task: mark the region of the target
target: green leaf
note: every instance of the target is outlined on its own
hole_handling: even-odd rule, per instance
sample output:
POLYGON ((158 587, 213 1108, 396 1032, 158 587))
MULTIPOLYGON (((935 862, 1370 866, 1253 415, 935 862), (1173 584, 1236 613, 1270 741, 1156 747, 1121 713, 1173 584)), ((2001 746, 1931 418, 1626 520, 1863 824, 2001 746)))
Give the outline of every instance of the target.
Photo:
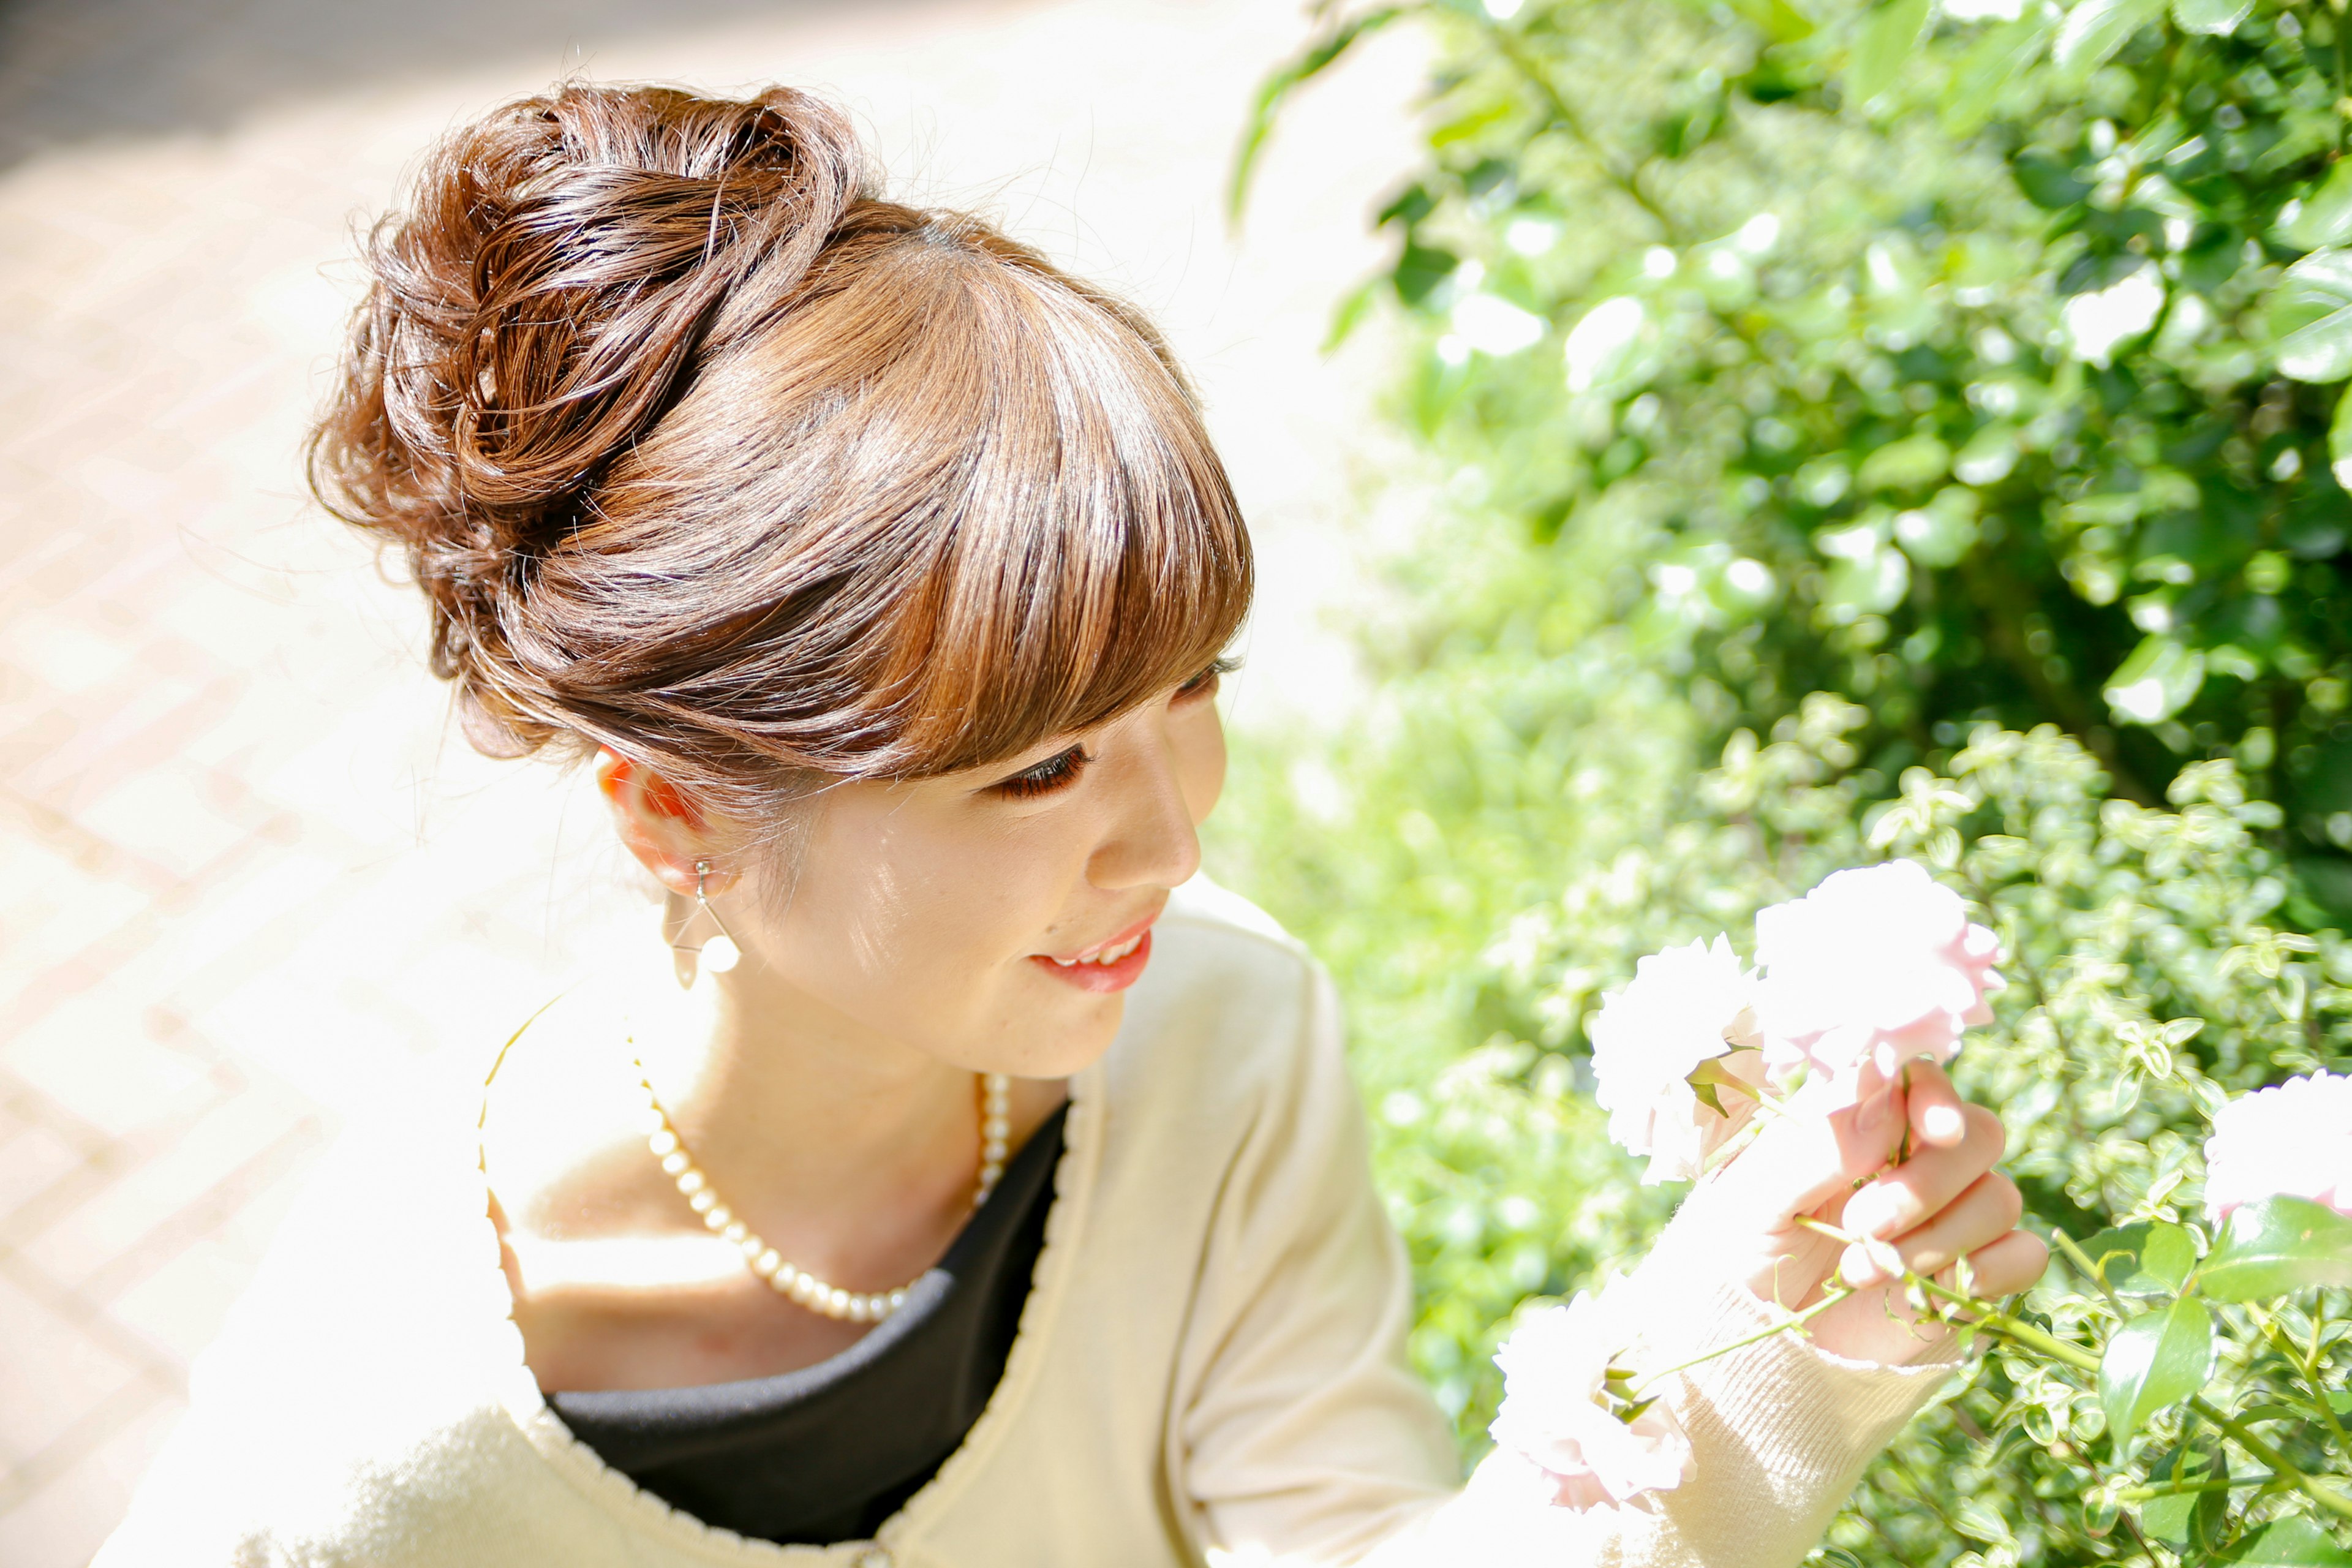
POLYGON ((2352 1568, 2352 1553, 2335 1544, 2321 1527, 2305 1516, 2274 1521, 2262 1529, 2226 1559, 2237 1568, 2352 1568))
POLYGON ((1719 1115, 1729 1115, 1720 1098, 1721 1091, 1727 1089, 1738 1095, 1751 1099, 1758 1098, 1756 1087, 1731 1071, 1727 1053, 1701 1062, 1686 1079, 1698 1099, 1719 1115))
POLYGON ((1961 1503, 1953 1517, 1953 1526, 1960 1534, 1989 1543, 2003 1543, 2014 1541, 2013 1532, 1996 1505, 1983 1498, 1969 1498, 1961 1503))
POLYGON ((2078 205, 2087 198, 2093 187, 2074 176, 2066 163, 2044 152, 2028 152, 2020 154, 2012 163, 2012 172, 2021 192, 2035 205, 2048 210, 2062 210, 2078 205))
POLYGON ((1858 486, 1865 491, 1921 489, 1942 479, 1949 470, 1952 459, 1950 449, 1934 435, 1916 435, 1879 447, 1864 461, 1856 476, 1858 486))
POLYGON ((1399 297, 1408 305, 1418 305, 1461 264, 1459 258, 1448 250, 1408 241, 1392 270, 1392 279, 1399 297))
POLYGON ((2352 253, 2331 248, 2315 250, 2290 267, 2269 298, 2265 311, 2274 360, 2282 374, 2304 382, 2330 383, 2352 374, 2352 253))
POLYGON ((2152 1226, 2143 1223, 2100 1231, 2079 1245, 2079 1250, 2112 1290, 2119 1294, 2137 1296, 2172 1294, 2173 1286, 2145 1269, 2141 1260, 2152 1226))
POLYGON ((2212 1299, 2227 1301, 2264 1300, 2318 1286, 2352 1287, 2352 1222, 2322 1205, 2300 1198, 2281 1195, 2239 1208, 2231 1215, 2223 1238, 2197 1274, 2197 1289, 2212 1299))
POLYGON ((2053 45, 2053 61, 2063 74, 2080 79, 2105 63, 2142 26, 2158 20, 2165 11, 2165 0, 2081 0, 2068 13, 2053 45))
POLYGON ((2294 219, 2279 227, 2279 236, 2292 245, 2307 251, 2343 245, 2352 240, 2352 160, 2339 160, 2312 191, 2301 198, 2300 207, 2294 219))
POLYGON ((2341 488, 2352 491, 2352 388, 2338 400, 2330 427, 2328 441, 2332 473, 2341 488))
POLYGON ((2204 655, 2164 635, 2148 636, 2105 684, 2102 693, 2118 721, 2152 725, 2169 718, 2194 699, 2201 687, 2205 672, 2204 655))
POLYGON ((2114 1331, 2104 1352, 2098 1380, 2100 1396, 2111 1431, 2119 1442, 2134 1435, 2158 1411, 2200 1391, 2210 1372, 2213 1352, 2211 1321, 2208 1307, 2196 1300, 2180 1300, 2164 1310, 2126 1321, 2114 1331))
POLYGON ((2251 12, 2253 0, 2171 0, 2174 23, 2184 32, 2209 36, 2226 36, 2233 32, 2251 12))
POLYGON ((1380 279, 1374 277, 1359 285, 1343 297, 1335 309, 1320 349, 1324 354, 1332 354, 1342 346, 1369 312, 1376 298, 1380 279))
POLYGON ((1728 8, 1736 15, 1762 31, 1776 43, 1794 42, 1811 35, 1818 28, 1812 19, 1786 0, 1726 0, 1728 8))
POLYGON ((1293 90, 1333 65, 1364 36, 1388 25, 1410 7, 1384 6, 1347 20, 1268 76, 1261 84, 1247 118, 1228 183, 1227 215, 1229 224, 1239 226, 1256 163, 1282 107, 1293 90))
POLYGON ((1990 28, 1967 47, 1946 79, 1942 99, 1943 127, 1955 138, 1969 137, 2002 107, 2009 88, 2036 67, 2047 44, 2050 26, 2038 7, 2024 7, 2025 15, 2011 22, 1990 28))
MULTIPOLYGON (((2196 1542, 2210 1542, 2227 1515, 2229 1496, 2225 1490, 2180 1492, 2147 1500, 2137 1513, 2142 1532, 2182 1549, 2196 1542)), ((2220 1450, 2202 1436, 2162 1454, 2147 1467, 2148 1481, 2160 1484, 2193 1483, 2220 1477, 2220 1450)))
POLYGON ((1853 47, 1845 81, 1848 102, 1864 109, 1899 81, 1928 20, 1931 0, 1890 0, 1868 18, 1853 47))
POLYGON ((2185 1284, 2198 1259, 2194 1240, 2185 1227, 2176 1224, 2159 1223, 2152 1226, 2140 1260, 2143 1270, 2177 1291, 2185 1284))

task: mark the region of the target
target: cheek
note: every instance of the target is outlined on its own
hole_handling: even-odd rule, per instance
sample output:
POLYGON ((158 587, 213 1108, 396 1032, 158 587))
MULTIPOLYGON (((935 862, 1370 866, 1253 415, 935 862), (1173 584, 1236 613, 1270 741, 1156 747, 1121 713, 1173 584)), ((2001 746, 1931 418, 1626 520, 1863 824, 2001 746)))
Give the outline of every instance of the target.
POLYGON ((1191 816, 1196 826, 1209 816, 1220 799, 1227 773, 1228 755, 1223 723, 1213 702, 1202 701, 1198 716, 1187 716, 1172 731, 1171 742, 1179 786, 1191 816))
POLYGON ((991 978, 1014 974, 1065 905, 1072 865, 1084 858, 1031 823, 975 822, 958 814, 908 809, 838 823, 811 852, 782 935, 794 982, 871 1019, 942 1014, 985 1006, 991 978))

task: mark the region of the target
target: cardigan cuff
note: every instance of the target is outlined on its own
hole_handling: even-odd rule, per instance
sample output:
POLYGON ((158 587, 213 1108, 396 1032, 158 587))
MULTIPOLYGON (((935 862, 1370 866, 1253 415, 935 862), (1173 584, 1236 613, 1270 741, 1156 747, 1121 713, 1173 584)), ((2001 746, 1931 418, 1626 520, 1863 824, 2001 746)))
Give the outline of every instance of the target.
MULTIPOLYGON (((1840 1357, 1793 1331, 1773 1333, 1684 1371, 1682 1389, 1669 1398, 1693 1444, 1697 1484, 1655 1495, 1681 1552, 1667 1560, 1708 1564, 1797 1563, 1811 1549, 1870 1461, 1943 1387, 1960 1354, 1957 1341, 1948 1338, 1927 1360, 1908 1365, 1885 1365, 1840 1357)), ((1654 1364, 1671 1364, 1757 1333, 1789 1317, 1736 1284, 1725 1283, 1653 1316, 1635 1353, 1654 1364)))

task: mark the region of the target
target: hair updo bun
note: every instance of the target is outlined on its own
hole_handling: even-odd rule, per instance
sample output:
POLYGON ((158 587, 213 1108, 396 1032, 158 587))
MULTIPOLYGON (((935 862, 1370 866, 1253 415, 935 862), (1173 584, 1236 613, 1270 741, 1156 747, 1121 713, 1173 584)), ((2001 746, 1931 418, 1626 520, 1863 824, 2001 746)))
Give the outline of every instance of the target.
POLYGON ((910 778, 989 763, 1110 717, 1213 660, 1245 615, 1252 580, 1247 535, 1181 373, 1143 318, 969 216, 902 207, 874 194, 846 119, 817 98, 780 87, 738 101, 656 88, 566 85, 460 128, 428 155, 405 205, 377 224, 365 248, 373 284, 355 318, 340 390, 311 438, 311 482, 331 511, 401 551, 431 605, 433 669, 456 683, 471 739, 497 755, 611 744, 730 815, 754 817, 806 789, 812 775, 910 778))

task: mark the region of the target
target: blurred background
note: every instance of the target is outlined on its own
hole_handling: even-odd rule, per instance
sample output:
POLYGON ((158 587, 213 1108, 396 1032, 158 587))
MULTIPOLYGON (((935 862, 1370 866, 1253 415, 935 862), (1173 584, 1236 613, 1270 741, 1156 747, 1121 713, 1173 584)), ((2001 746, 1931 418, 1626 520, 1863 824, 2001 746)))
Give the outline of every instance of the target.
POLYGON ((417 605, 304 499, 297 449, 354 296, 352 227, 384 206, 405 163, 451 123, 567 73, 732 87, 771 79, 828 89, 854 110, 894 184, 925 200, 975 207, 1153 311, 1197 375, 1263 552, 1268 602, 1235 702, 1243 722, 1321 722, 1356 678, 1320 610, 1346 598, 1365 455, 1378 447, 1362 361, 1318 353, 1332 299, 1380 256, 1364 216, 1412 143, 1405 105, 1418 80, 1409 41, 1302 106, 1271 166, 1287 188, 1238 244, 1221 216, 1224 176, 1257 81, 1307 36, 1304 13, 1266 0, 874 0, 867 3, 206 0, 17 0, 0 6, 0 1564, 69 1568, 94 1551, 180 1405, 187 1359, 211 1337, 308 1162, 383 1070, 417 1054, 509 1031, 565 970, 565 942, 604 909, 637 907, 593 802, 547 770, 481 763, 444 724, 444 693, 421 669, 417 605))
MULTIPOLYGON (((417 608, 302 498, 296 451, 355 287, 349 235, 438 130, 560 74, 826 87, 851 105, 902 191, 978 208, 1156 312, 1197 376, 1261 550, 1262 599, 1228 697, 1237 745, 1209 865, 1308 940, 1345 993, 1378 1174, 1422 1288, 1412 1352, 1475 1457, 1499 1392, 1490 1353, 1523 1300, 1562 1296, 1636 1258, 1676 1194, 1641 1184, 1591 1099, 1589 1020, 1644 952, 1729 931, 1837 868, 1904 854, 1927 864, 2000 933, 2011 984, 1955 1074, 2004 1118, 2031 1226, 2072 1234, 2199 1215, 2206 1116, 2231 1097, 2352 1058, 2352 58, 2340 7, 2293 0, 1187 0, 408 5, 0 2, 0 1563, 77 1563, 110 1523, 306 1162, 399 1063, 509 1029, 566 970, 568 942, 636 896, 577 783, 470 756, 420 666, 417 608), (1235 160, 1250 172, 1243 225, 1227 212, 1235 160)), ((1870 1472, 1819 1561, 1934 1568, 2216 1561, 2275 1499, 2085 1511, 2079 1468, 2218 1463, 2184 1425, 2131 1456, 2087 1391, 1992 1355, 1870 1472)), ((2330 1464, 2310 1432, 2269 1428, 2304 1464, 2330 1464)))

